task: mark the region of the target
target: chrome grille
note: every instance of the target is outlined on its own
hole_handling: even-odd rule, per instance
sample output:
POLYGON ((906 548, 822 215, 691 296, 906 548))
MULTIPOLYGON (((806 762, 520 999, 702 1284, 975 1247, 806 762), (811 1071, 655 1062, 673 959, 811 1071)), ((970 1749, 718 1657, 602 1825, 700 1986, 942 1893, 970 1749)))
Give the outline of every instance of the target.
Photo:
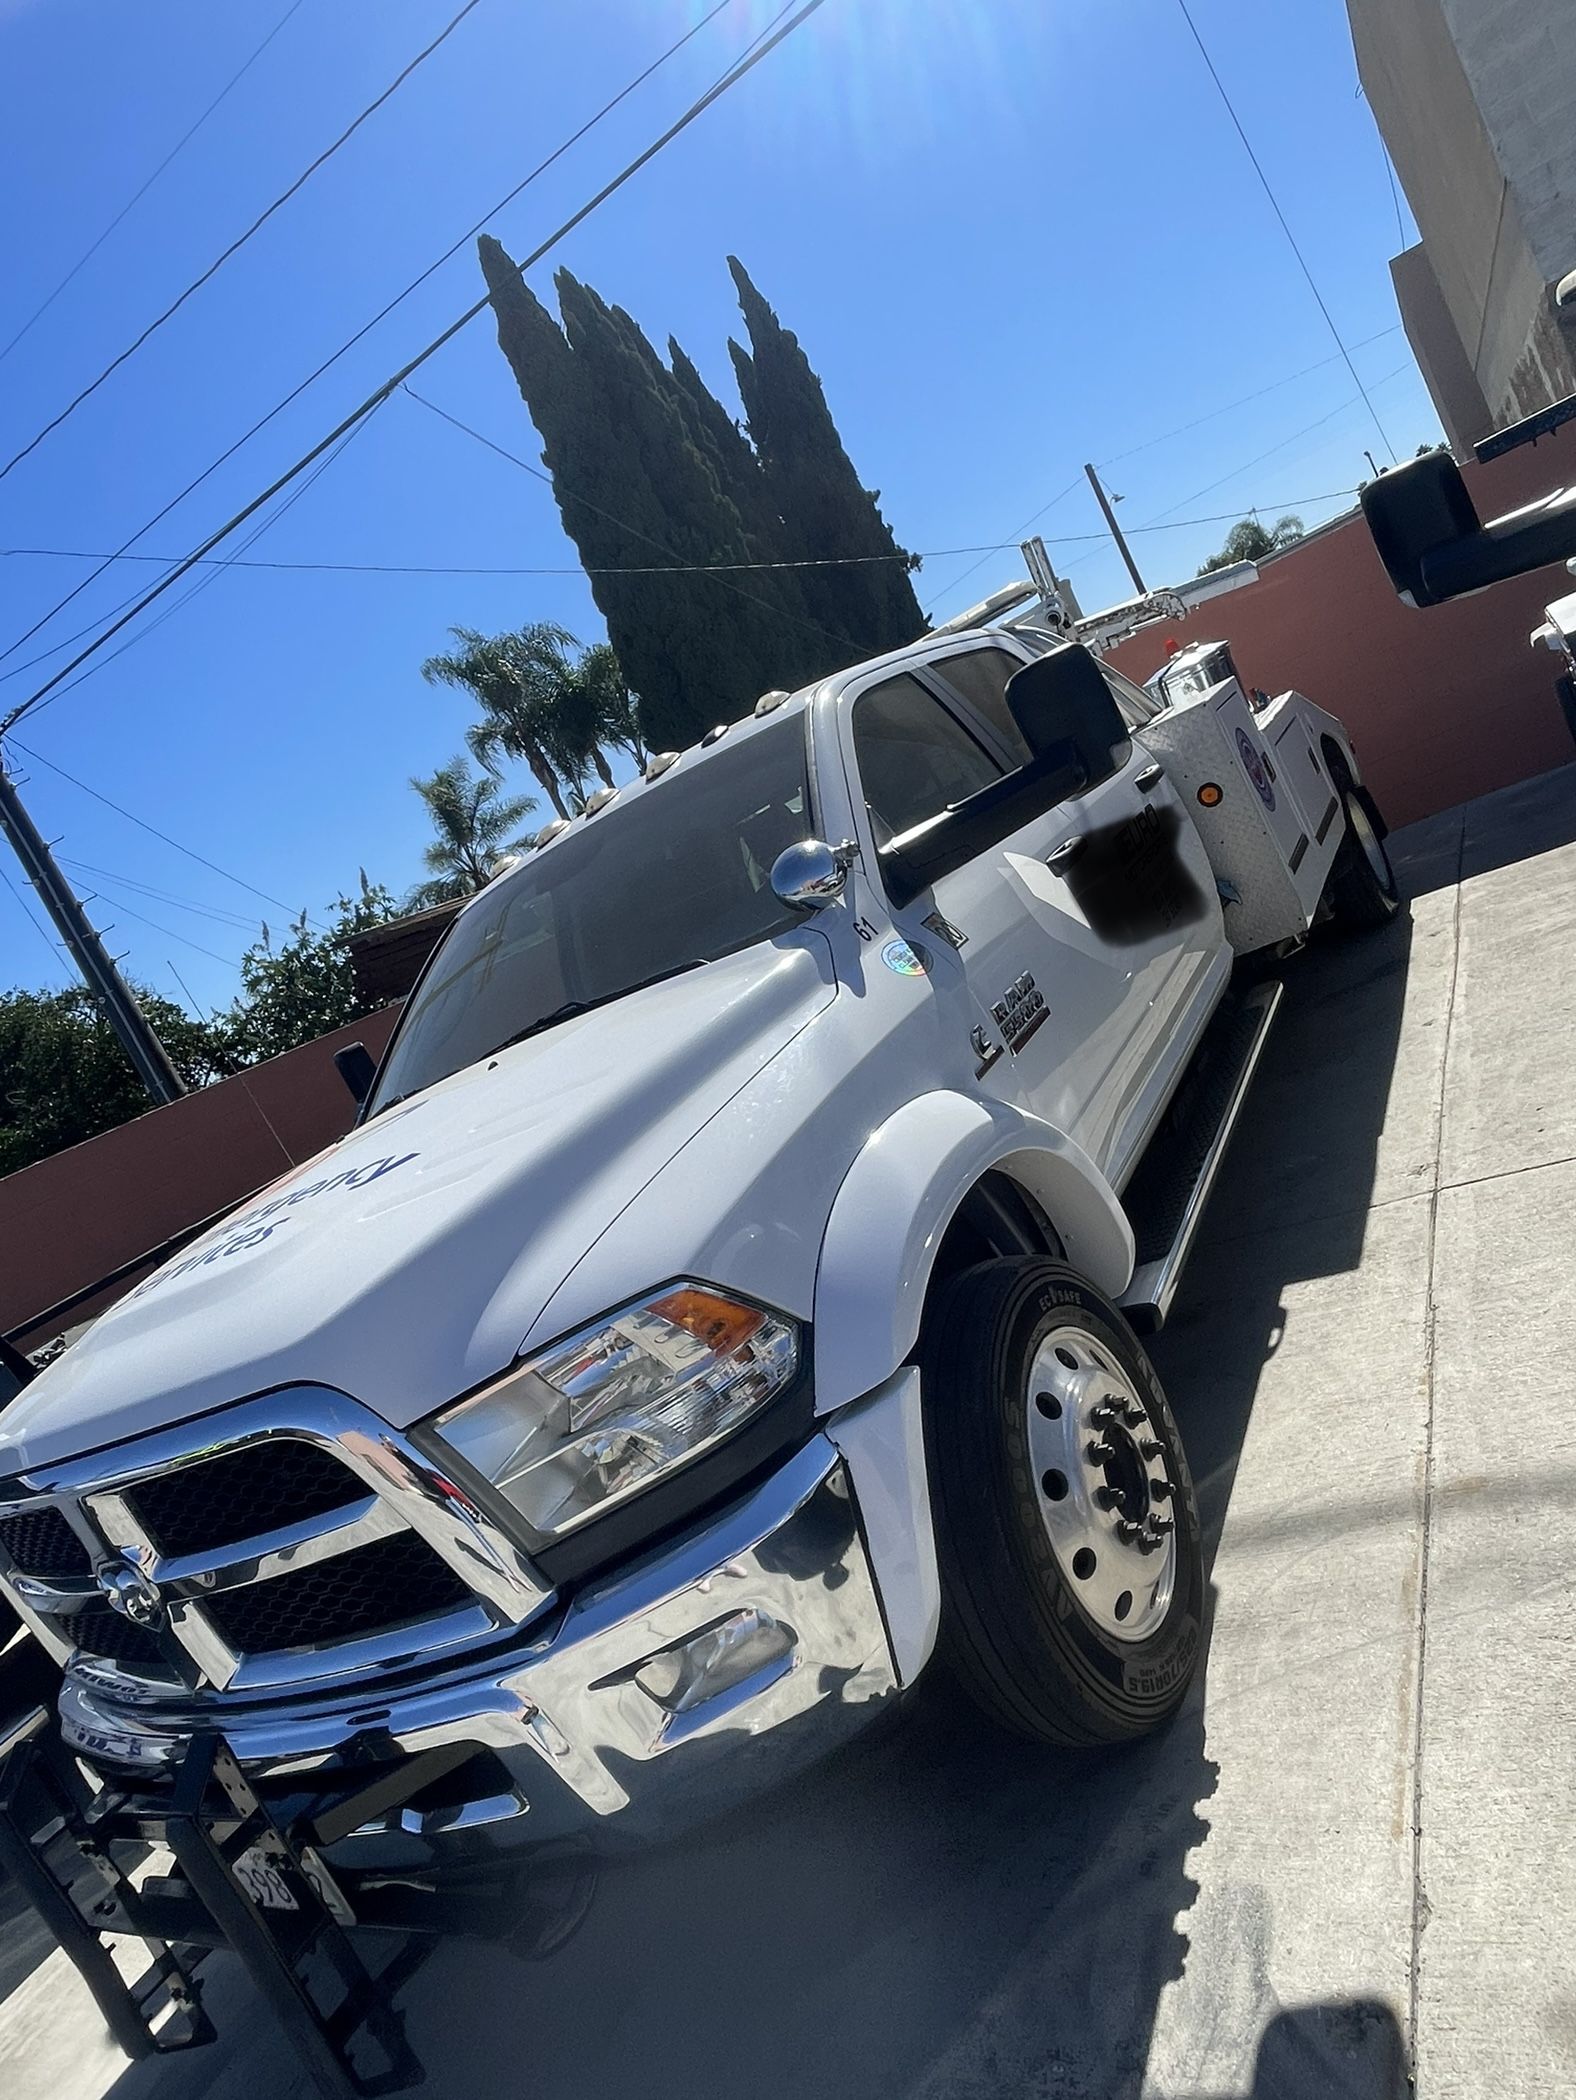
POLYGON ((352 1400, 321 1388, 295 1388, 53 1470, 0 1483, 0 1577, 62 1661, 103 1679, 123 1674, 191 1691, 302 1686, 485 1639, 534 1615, 550 1594, 521 1550, 420 1450, 352 1400), (100 1543, 91 1553, 77 1527, 100 1543))
POLYGON ((275 1581, 233 1589, 214 1596, 205 1606, 206 1615, 230 1646, 240 1653, 264 1653, 314 1642, 340 1641, 379 1632, 475 1601, 465 1582, 413 1533, 404 1531, 275 1581))
POLYGON ((363 1486, 332 1453, 299 1439, 282 1437, 212 1460, 194 1463, 140 1481, 127 1496, 128 1504, 158 1548, 167 1555, 187 1554, 238 1543, 266 1528, 272 1530, 341 1509, 365 1495, 363 1486))
POLYGON ((0 1519, 0 1547, 20 1572, 39 1577, 87 1577, 91 1572, 91 1555, 60 1509, 46 1505, 0 1519))

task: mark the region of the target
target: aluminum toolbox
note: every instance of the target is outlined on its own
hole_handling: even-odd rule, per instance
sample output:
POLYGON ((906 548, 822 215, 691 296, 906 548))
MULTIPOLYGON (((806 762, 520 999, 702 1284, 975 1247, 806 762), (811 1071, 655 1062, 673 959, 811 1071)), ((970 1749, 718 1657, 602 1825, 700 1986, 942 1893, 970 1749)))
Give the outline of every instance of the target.
POLYGON ((1228 679, 1160 714, 1138 732, 1141 742, 1160 760, 1201 835, 1223 895, 1227 935, 1237 953, 1248 953, 1306 933, 1317 909, 1340 837, 1339 801, 1315 751, 1294 693, 1281 694, 1262 714, 1254 715, 1237 680, 1228 679), (1211 806, 1198 796, 1218 787, 1221 798, 1211 806))

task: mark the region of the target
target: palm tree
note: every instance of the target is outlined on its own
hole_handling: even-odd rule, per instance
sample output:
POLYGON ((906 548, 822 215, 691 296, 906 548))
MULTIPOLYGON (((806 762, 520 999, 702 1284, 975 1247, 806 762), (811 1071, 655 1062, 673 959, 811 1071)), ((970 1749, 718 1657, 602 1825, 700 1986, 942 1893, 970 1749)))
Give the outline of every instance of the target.
POLYGON ((472 754, 496 776, 501 756, 524 762, 542 784, 560 817, 582 806, 592 778, 614 785, 605 750, 622 748, 642 766, 647 756, 636 709, 611 646, 603 643, 584 649, 569 631, 548 621, 489 638, 469 628, 450 629, 461 648, 453 655, 431 657, 422 667, 425 678, 470 690, 481 706, 482 719, 466 733, 472 754))
POLYGON ((498 781, 490 773, 473 774, 465 756, 459 755, 426 779, 413 775, 410 783, 426 805, 436 835, 422 853, 430 878, 413 889, 406 899, 406 909, 415 910, 472 894, 484 886, 499 855, 523 846, 527 841, 509 835, 538 806, 532 797, 500 798, 498 781))
POLYGON ((644 768, 649 755, 640 727, 637 700, 630 692, 614 649, 605 642, 585 648, 575 669, 576 683, 585 691, 594 717, 598 744, 626 751, 638 767, 644 768))
POLYGON ((544 788, 558 816, 569 814, 551 747, 554 740, 555 662, 571 639, 563 629, 544 624, 490 638, 471 628, 456 625, 450 631, 458 647, 453 653, 432 656, 421 666, 424 679, 469 691, 481 707, 483 718, 466 736, 473 753, 496 778, 500 753, 525 763, 544 788))

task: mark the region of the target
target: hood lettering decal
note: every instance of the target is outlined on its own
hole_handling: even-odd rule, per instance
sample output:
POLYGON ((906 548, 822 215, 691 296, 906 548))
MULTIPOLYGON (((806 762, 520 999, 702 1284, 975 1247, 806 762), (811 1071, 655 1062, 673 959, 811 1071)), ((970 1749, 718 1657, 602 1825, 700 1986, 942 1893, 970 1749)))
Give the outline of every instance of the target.
POLYGON ((214 1246, 161 1269, 128 1294, 127 1302, 134 1301, 153 1289, 190 1272, 265 1242, 286 1219, 278 1214, 339 1188, 362 1188, 420 1156, 414 1151, 398 1156, 384 1156, 295 1188, 228 1221, 220 1230, 221 1237, 214 1246))

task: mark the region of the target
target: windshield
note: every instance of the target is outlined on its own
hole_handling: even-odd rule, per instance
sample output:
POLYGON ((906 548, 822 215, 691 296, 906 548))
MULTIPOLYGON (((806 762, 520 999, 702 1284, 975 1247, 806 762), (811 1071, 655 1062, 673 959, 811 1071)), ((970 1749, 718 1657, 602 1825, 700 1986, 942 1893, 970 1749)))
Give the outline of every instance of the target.
POLYGON ((768 875, 779 852, 808 834, 804 722, 797 713, 723 747, 632 800, 584 822, 468 907, 444 939, 411 997, 367 1112, 371 1114, 550 1023, 665 976, 759 942, 798 922, 772 891, 768 875))

